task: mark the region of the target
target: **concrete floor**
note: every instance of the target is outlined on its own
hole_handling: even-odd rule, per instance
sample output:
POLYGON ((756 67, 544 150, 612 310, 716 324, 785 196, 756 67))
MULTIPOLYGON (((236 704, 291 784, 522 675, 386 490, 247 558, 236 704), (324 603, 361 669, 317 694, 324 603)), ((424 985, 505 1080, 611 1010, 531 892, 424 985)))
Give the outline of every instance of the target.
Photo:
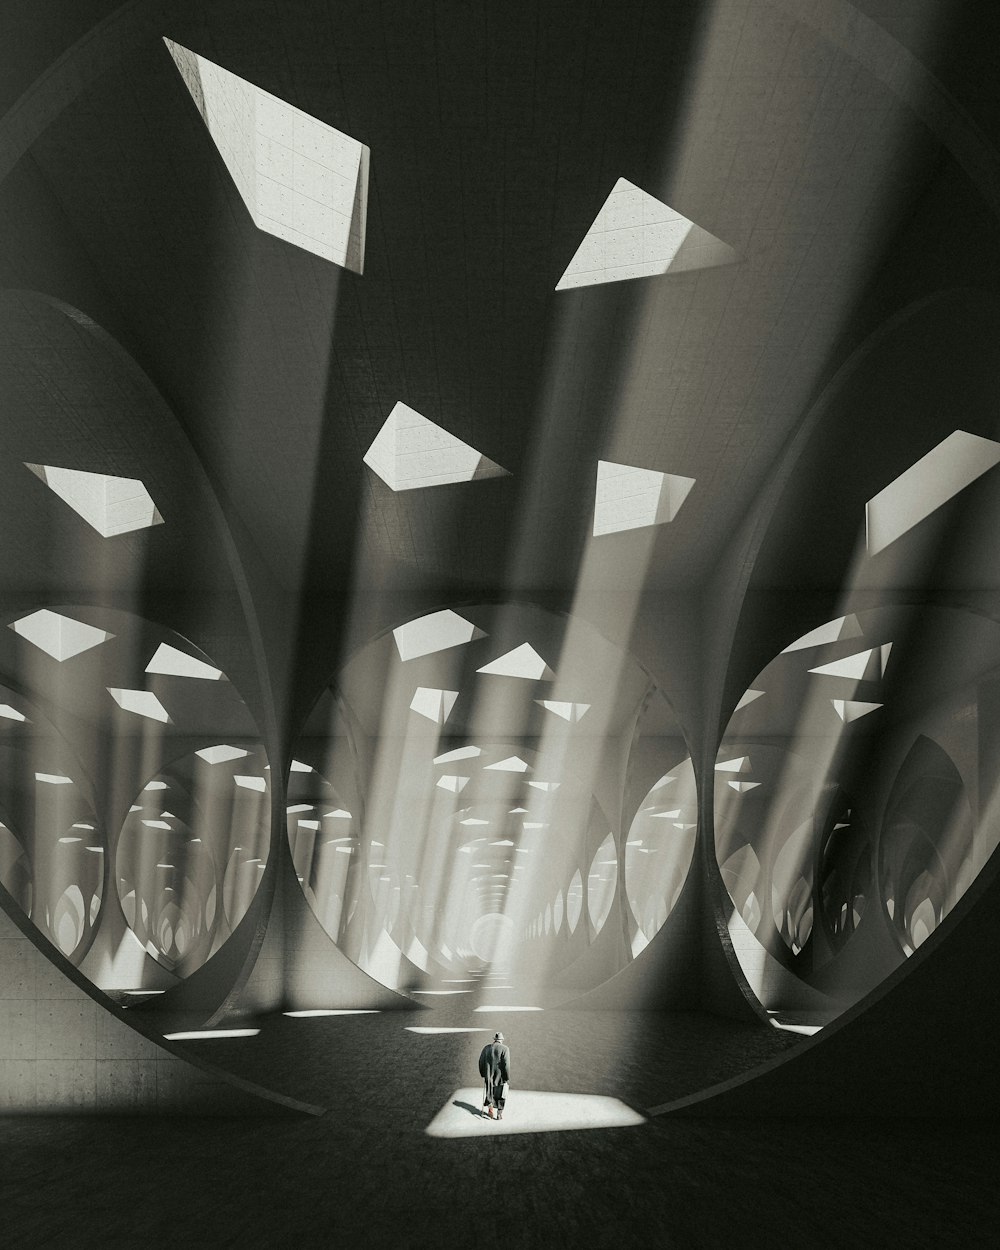
POLYGON ((330 1246, 445 1247, 458 1246, 842 1247, 993 1246, 1000 1213, 996 1179, 1000 1151, 993 1128, 929 1122, 794 1121, 726 1122, 662 1116, 629 1127, 434 1138, 424 1131, 460 1087, 476 1085, 475 1056, 494 1028, 502 1028, 512 1049, 512 1088, 504 1130, 518 1120, 518 1090, 605 1095, 641 1111, 747 1068, 799 1042, 796 1036, 700 1016, 554 1012, 466 1017, 452 1005, 431 1011, 264 1021, 255 1039, 189 1043, 230 1069, 330 1109, 325 1116, 264 1121, 181 1119, 0 1119, 0 1192, 4 1206, 4 1244, 15 1246, 330 1246), (414 1034, 407 1027, 484 1027, 485 1033, 414 1034))

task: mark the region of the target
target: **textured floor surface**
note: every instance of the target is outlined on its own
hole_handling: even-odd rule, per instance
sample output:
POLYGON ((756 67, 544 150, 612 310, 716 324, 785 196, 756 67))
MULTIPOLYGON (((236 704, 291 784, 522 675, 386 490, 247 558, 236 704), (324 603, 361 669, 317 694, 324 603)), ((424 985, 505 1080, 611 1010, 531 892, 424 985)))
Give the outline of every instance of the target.
POLYGON ((612 1096, 640 1110, 745 1069, 800 1041, 795 1036, 703 1017, 554 1012, 466 1017, 448 1010, 264 1021, 257 1038, 189 1044, 227 1067, 330 1109, 324 1117, 270 1121, 178 1119, 0 1119, 0 1191, 4 1213, 3 1244, 14 1246, 456 1246, 843 1247, 993 1246, 1000 1209, 996 1179, 1000 1150, 993 1128, 918 1122, 797 1121, 717 1122, 665 1116, 631 1127, 450 1139, 428 1137, 426 1128, 459 1087, 475 1085, 475 1058, 489 1033, 412 1033, 407 1027, 502 1028, 513 1050, 509 1119, 516 1116, 518 1089, 612 1096))

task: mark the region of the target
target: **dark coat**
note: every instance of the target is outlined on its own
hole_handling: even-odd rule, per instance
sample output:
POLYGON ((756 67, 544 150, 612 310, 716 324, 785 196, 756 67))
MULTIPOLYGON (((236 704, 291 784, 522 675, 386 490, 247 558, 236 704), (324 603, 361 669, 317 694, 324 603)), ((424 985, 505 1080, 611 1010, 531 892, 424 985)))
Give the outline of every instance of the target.
POLYGON ((491 1042, 484 1047, 479 1058, 479 1072, 485 1083, 485 1103, 495 1105, 497 1101, 502 1099, 503 1085, 510 1080, 510 1048, 503 1043, 491 1042))

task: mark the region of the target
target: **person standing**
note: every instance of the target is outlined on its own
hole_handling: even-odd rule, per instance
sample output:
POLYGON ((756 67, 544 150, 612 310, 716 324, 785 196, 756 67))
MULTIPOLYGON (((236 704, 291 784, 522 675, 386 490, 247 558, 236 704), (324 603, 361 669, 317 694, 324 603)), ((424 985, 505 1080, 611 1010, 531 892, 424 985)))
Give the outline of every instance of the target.
POLYGON ((501 1032, 496 1032, 492 1042, 484 1047, 479 1058, 479 1072, 485 1083, 484 1100, 484 1114, 494 1119, 501 1120, 510 1076, 510 1051, 501 1032))

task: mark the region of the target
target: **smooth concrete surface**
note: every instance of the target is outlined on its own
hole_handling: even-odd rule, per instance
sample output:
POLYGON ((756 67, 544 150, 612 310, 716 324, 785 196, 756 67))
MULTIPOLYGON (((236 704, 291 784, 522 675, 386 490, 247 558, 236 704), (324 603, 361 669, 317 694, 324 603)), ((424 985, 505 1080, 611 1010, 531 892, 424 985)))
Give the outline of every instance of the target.
MULTIPOLYGON (((0 1196, 8 1245, 173 1248, 177 1246, 449 1248, 594 1247, 694 1250, 794 1246, 809 1250, 844 1247, 982 1247, 994 1245, 1000 1202, 995 1179, 1000 1158, 995 1128, 937 1121, 694 1119, 668 1115, 627 1127, 437 1138, 426 1128, 456 1089, 476 1088, 479 1034, 412 1034, 406 1026, 435 1012, 263 1020, 257 1038, 185 1044, 247 1075, 267 1071, 288 1090, 325 1101, 332 1109, 325 1117, 278 1121, 51 1117, 0 1119, 0 1196)), ((542 1012, 502 1022, 512 1053, 511 1126, 522 1091, 589 1092, 641 1109, 665 1094, 675 1094, 802 1041, 763 1026, 746 1028, 705 1016, 542 1012)))
POLYGON ((192 1063, 131 1026, 110 1006, 106 1009, 49 959, 0 907, 0 1115, 63 1114, 70 1111, 105 1114, 137 1113, 255 1115, 289 1114, 308 1110, 286 1099, 271 1099, 267 1087, 256 1089, 201 1060, 192 1063))

